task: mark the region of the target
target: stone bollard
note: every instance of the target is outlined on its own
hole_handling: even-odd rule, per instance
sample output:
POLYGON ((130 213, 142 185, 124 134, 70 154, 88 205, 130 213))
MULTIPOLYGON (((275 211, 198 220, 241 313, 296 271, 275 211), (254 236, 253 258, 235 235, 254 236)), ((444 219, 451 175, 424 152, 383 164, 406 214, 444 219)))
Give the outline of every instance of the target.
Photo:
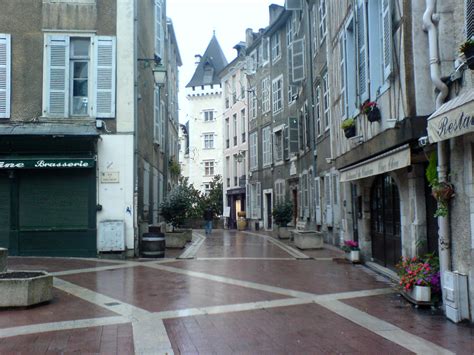
POLYGON ((7 267, 7 263, 8 249, 4 248, 0 248, 0 272, 5 272, 7 267))

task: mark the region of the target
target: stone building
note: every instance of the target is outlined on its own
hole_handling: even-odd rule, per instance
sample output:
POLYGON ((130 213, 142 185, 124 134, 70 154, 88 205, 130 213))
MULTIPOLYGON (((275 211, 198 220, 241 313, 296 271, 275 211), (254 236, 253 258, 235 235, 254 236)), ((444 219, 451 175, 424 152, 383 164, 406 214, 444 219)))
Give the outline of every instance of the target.
POLYGON ((0 245, 9 248, 11 255, 95 256, 99 252, 122 252, 133 256, 138 246, 139 226, 158 222, 158 204, 165 197, 170 149, 166 148, 167 134, 177 137, 177 131, 169 127, 177 124, 177 116, 170 104, 176 104, 177 67, 181 64, 171 24, 166 22, 166 1, 136 1, 95 0, 75 1, 26 0, 21 3, 1 0, 0 9, 0 70, 7 75, 0 75, 0 144, 1 148, 0 191, 2 202, 0 209, 0 245), (155 83, 153 70, 167 73, 168 82, 155 83))

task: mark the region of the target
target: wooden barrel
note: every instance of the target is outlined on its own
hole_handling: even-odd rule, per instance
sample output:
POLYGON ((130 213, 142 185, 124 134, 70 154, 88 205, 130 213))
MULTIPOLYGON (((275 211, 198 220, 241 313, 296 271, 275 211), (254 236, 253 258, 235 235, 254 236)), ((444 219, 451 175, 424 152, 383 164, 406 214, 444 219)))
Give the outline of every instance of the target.
POLYGON ((165 246, 166 248, 165 239, 165 235, 162 233, 143 233, 140 244, 140 256, 147 258, 163 258, 165 255, 165 246))

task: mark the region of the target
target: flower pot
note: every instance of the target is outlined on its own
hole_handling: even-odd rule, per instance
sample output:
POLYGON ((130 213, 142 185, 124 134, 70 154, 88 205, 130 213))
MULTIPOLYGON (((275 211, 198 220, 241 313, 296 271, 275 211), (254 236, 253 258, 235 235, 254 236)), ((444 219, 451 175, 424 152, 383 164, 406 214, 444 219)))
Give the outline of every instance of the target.
POLYGON ((367 117, 368 121, 372 123, 373 122, 380 121, 381 119, 381 114, 379 108, 375 106, 376 107, 372 107, 372 109, 368 112, 367 117))
POLYGON ((344 129, 344 133, 346 138, 350 138, 355 136, 356 134, 356 129, 355 125, 348 127, 344 129))
POLYGON ((445 202, 450 200, 453 197, 454 193, 454 189, 453 185, 449 183, 444 182, 432 188, 432 195, 437 201, 441 201, 445 202))
POLYGON ((353 262, 359 262, 360 260, 360 251, 358 250, 351 250, 349 254, 350 254, 350 261, 353 262))
POLYGON ((247 225, 246 219, 244 218, 239 218, 237 221, 237 229, 240 231, 245 230, 247 225))
POLYGON ((430 302, 431 300, 431 287, 429 286, 423 286, 415 285, 412 290, 411 289, 410 295, 415 301, 420 302, 430 302))

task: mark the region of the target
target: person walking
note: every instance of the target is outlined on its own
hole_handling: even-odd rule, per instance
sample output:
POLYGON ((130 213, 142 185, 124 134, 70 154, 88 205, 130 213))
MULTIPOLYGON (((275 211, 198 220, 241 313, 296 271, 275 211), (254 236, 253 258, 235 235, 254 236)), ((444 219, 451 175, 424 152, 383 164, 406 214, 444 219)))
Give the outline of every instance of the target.
POLYGON ((206 236, 211 235, 212 231, 212 225, 214 214, 212 209, 210 206, 205 209, 203 214, 203 218, 205 222, 205 232, 206 236))

